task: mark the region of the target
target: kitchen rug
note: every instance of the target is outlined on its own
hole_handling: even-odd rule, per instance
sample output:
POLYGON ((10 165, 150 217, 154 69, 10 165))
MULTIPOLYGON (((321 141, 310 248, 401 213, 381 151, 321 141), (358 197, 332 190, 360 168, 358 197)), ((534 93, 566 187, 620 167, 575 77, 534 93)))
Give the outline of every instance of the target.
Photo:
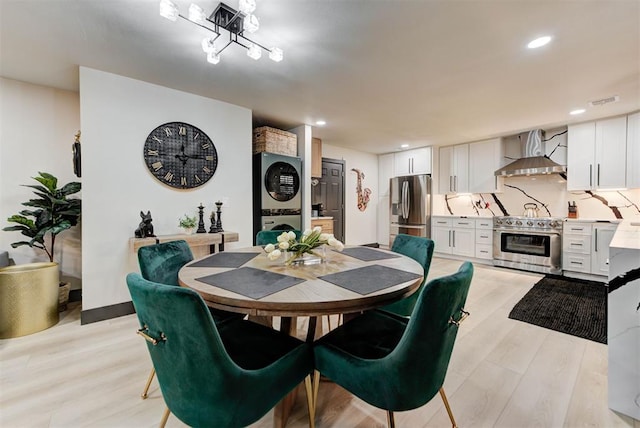
POLYGON ((514 307, 510 313, 509 318, 601 343, 607 344, 607 288, 604 283, 547 275, 537 283, 527 293, 514 307))

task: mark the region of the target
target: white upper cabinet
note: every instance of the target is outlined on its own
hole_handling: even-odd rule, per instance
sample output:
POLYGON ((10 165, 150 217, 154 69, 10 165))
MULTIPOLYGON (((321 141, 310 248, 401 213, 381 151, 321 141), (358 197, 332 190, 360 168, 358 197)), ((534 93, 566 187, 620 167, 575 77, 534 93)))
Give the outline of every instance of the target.
POLYGON ((626 188, 640 188, 640 112, 637 112, 627 117, 627 177, 626 188))
POLYGON ((568 126, 568 135, 567 184, 567 190, 612 189, 626 187, 626 160, 627 130, 627 116, 568 126))
POLYGON ((503 158, 503 147, 501 138, 471 143, 469 145, 469 192, 474 193, 491 193, 502 192, 502 188, 501 179, 495 176, 494 172, 501 167, 501 163, 503 158))
POLYGON ((432 162, 432 156, 431 147, 427 147, 399 152, 394 154, 394 176, 412 175, 421 174, 431 174, 432 170, 431 164, 432 162))
POLYGON ((469 144, 463 144, 459 145, 442 147, 439 150, 439 194, 456 193, 469 193, 469 144))
POLYGON ((389 195, 390 185, 390 180, 394 175, 394 154, 387 154, 383 155, 378 155, 378 163, 379 195, 381 197, 389 195))

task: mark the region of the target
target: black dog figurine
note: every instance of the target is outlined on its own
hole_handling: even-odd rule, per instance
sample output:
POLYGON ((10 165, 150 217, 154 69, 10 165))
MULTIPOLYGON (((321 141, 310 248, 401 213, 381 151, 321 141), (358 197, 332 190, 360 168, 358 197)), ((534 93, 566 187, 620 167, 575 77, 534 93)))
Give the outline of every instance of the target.
POLYGON ((149 210, 145 215, 141 210, 140 215, 142 220, 137 228, 134 233, 136 238, 156 237, 153 232, 152 218, 149 210))

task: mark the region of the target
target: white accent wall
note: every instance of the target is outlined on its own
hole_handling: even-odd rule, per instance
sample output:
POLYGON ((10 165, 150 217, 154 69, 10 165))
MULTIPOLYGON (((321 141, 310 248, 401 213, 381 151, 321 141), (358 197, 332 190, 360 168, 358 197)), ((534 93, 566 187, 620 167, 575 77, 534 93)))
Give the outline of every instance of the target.
MULTIPOLYGON (((32 189, 20 186, 24 184, 38 184, 31 177, 37 176, 39 172, 49 172, 58 178, 58 187, 72 181, 82 181, 73 174, 72 147, 75 133, 80 129, 80 110, 78 93, 60 90, 4 78, 0 78, 0 229, 10 225, 5 219, 25 208, 20 204, 34 197, 32 189)), ((81 260, 80 226, 58 234, 55 251, 55 261, 60 262, 63 279, 69 280, 74 288, 80 288, 81 260)), ((49 260, 43 251, 24 246, 12 250, 11 244, 24 238, 19 232, 8 232, 0 231, 0 250, 6 250, 17 264, 49 260)))
POLYGON ((138 270, 136 255, 130 250, 129 242, 140 220, 140 211, 151 211, 155 235, 179 233, 178 220, 185 213, 192 215, 197 213, 197 207, 201 202, 205 207, 205 225, 209 228, 209 214, 215 210, 215 201, 222 200, 222 224, 225 230, 239 232, 240 242, 227 245, 227 249, 252 245, 251 160, 251 110, 215 100, 88 68, 80 67, 80 104, 82 128, 83 186, 83 310, 131 301, 125 282, 126 273, 138 270), (196 126, 209 136, 216 147, 219 159, 217 171, 207 183, 193 190, 177 190, 160 183, 149 173, 143 158, 143 148, 146 137, 157 126, 172 121, 182 121, 196 126))
POLYGON ((345 186, 344 190, 345 198, 345 243, 349 245, 356 245, 373 243, 377 242, 377 213, 378 191, 378 156, 373 154, 353 150, 330 145, 323 142, 322 149, 323 158, 345 160, 345 186), (357 175, 351 168, 357 168, 365 174, 362 187, 371 189, 370 201, 365 211, 360 211, 357 206, 357 175))

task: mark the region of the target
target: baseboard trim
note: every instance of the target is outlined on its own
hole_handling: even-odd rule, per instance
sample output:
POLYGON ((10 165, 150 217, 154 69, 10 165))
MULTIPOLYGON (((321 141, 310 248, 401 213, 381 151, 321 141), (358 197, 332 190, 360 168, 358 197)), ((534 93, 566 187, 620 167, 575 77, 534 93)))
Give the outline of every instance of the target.
POLYGON ((134 304, 130 301, 113 305, 81 311, 81 325, 83 325, 115 318, 135 313, 134 304))

